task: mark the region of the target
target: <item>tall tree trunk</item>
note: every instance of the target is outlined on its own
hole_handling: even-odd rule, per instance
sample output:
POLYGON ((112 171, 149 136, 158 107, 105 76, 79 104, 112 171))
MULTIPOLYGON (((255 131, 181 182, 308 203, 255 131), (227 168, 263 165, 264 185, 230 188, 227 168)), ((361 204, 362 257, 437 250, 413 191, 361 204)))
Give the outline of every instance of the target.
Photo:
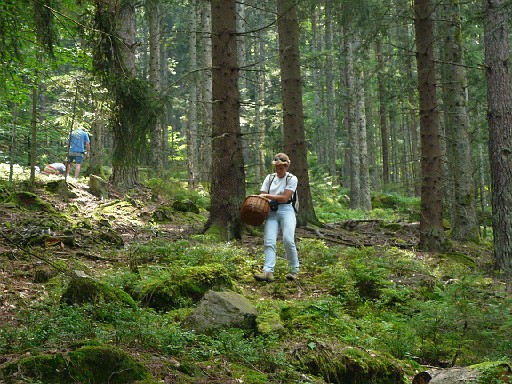
POLYGON ((484 0, 484 32, 485 62, 487 86, 489 136, 489 148, 492 184, 492 217, 494 240, 494 256, 499 268, 512 275, 512 158, 510 146, 510 139, 512 135, 512 116, 511 112, 512 100, 512 86, 510 65, 509 28, 509 11, 506 0, 484 0))
POLYGON ((387 100, 385 84, 385 71, 384 60, 382 50, 382 38, 380 35, 377 40, 376 51, 378 70, 378 90, 379 110, 380 122, 381 142, 382 164, 382 179, 384 188, 386 188, 390 182, 389 159, 389 137, 387 119, 387 100))
POLYGON ((362 67, 362 63, 358 63, 357 85, 356 118, 356 125, 359 147, 359 168, 360 172, 359 176, 360 184, 360 195, 359 200, 361 209, 368 211, 372 209, 370 189, 370 179, 368 155, 368 151, 366 125, 365 102, 364 71, 362 67))
POLYGON ((16 146, 17 142, 16 137, 17 130, 18 112, 18 103, 14 101, 13 105, 12 116, 12 120, 11 141, 9 147, 9 183, 13 182, 14 166, 14 161, 15 163, 14 155, 16 151, 16 146))
POLYGON ((467 110, 467 83, 463 57, 462 36, 459 0, 454 0, 444 6, 443 14, 447 16, 448 21, 445 25, 445 63, 443 88, 445 116, 445 128, 447 140, 447 154, 449 171, 453 186, 451 190, 453 205, 451 210, 453 223, 452 237, 457 240, 468 241, 476 241, 479 237, 476 212, 473 173, 473 164, 471 150, 469 117, 467 110))
POLYGON ((190 27, 191 31, 189 37, 190 69, 188 117, 187 138, 188 183, 189 188, 195 188, 198 177, 199 154, 198 147, 198 91, 200 78, 197 73, 198 69, 197 41, 198 9, 197 0, 192 0, 190 4, 190 27))
POLYGON ((345 41, 346 68, 345 70, 346 74, 347 104, 347 112, 349 164, 350 189, 349 193, 350 201, 350 208, 355 209, 360 208, 360 159, 359 154, 360 154, 358 129, 357 122, 357 99, 353 49, 354 47, 353 36, 347 33, 345 41))
POLYGON ((336 116, 335 86, 334 73, 334 59, 332 37, 333 33, 332 18, 332 1, 327 1, 325 5, 325 48, 327 53, 325 70, 326 86, 325 103, 326 109, 325 124, 327 127, 327 163, 330 176, 332 176, 334 182, 336 179, 336 160, 337 156, 336 151, 336 129, 337 125, 336 116))
MULTIPOLYGON (((407 117, 408 124, 411 135, 412 170, 412 174, 414 187, 413 196, 420 196, 421 194, 420 170, 421 166, 420 153, 420 138, 418 126, 418 116, 415 108, 413 108, 416 102, 415 91, 412 87, 408 87, 407 98, 410 111, 407 117)), ((414 84, 413 77, 414 79, 413 70, 414 64, 412 59, 407 58, 406 69, 407 84, 414 84)))
POLYGON ((198 139, 201 138, 199 149, 199 165, 200 181, 211 181, 212 157, 212 143, 211 139, 212 135, 212 51, 211 24, 211 2, 208 0, 199 0, 201 12, 201 43, 200 66, 205 69, 200 72, 200 93, 202 102, 201 115, 202 119, 198 133, 198 139))
MULTIPOLYGON (((312 73, 312 78, 314 98, 314 107, 316 112, 314 122, 314 131, 315 129, 314 141, 315 151, 319 164, 323 165, 327 165, 327 138, 325 130, 326 128, 323 122, 325 118, 323 113, 324 107, 322 93, 323 95, 323 86, 320 74, 322 71, 322 62, 318 59, 316 66, 311 69, 312 73)), ((312 37, 310 41, 312 54, 319 56, 321 55, 322 47, 319 28, 319 7, 316 2, 312 2, 311 7, 311 21, 312 37)))
POLYGON ((95 63, 96 69, 102 72, 104 81, 113 95, 116 113, 113 117, 111 124, 113 128, 113 167, 110 180, 114 186, 121 190, 133 188, 139 183, 138 167, 141 151, 145 142, 146 133, 154 116, 151 109, 150 92, 145 82, 138 82, 136 78, 135 57, 135 7, 133 1, 101 0, 96 0, 96 20, 98 28, 102 33, 95 56, 95 63))
POLYGON ((239 210, 245 196, 245 177, 239 114, 239 97, 237 85, 238 80, 236 26, 236 0, 212 0, 212 35, 213 113, 212 136, 212 161, 211 206, 210 215, 205 228, 215 226, 219 228, 221 235, 224 239, 241 238, 241 224, 239 210))
POLYGON ((301 82, 299 40, 299 25, 297 15, 297 5, 295 0, 277 0, 279 47, 279 52, 281 75, 281 87, 283 103, 284 149, 291 159, 291 170, 299 178, 298 193, 300 200, 300 209, 298 217, 298 225, 303 226, 309 223, 320 224, 316 216, 312 202, 309 180, 305 134, 301 82))
POLYGON ((443 249, 445 241, 442 217, 443 210, 442 205, 443 195, 441 165, 441 156, 439 132, 439 119, 437 105, 433 45, 433 23, 431 17, 431 0, 414 0, 417 68, 418 76, 418 85, 420 108, 421 152, 422 156, 421 160, 422 176, 420 218, 420 246, 424 249, 430 251, 439 251, 443 249))
POLYGON ((259 65, 257 76, 255 108, 255 126, 256 140, 255 145, 257 153, 257 158, 255 170, 255 180, 262 180, 265 174, 265 152, 263 148, 263 145, 265 137, 265 123, 263 118, 262 120, 262 112, 265 101, 266 92, 265 91, 266 80, 265 65, 265 43, 262 35, 258 32, 258 47, 257 54, 259 65))
MULTIPOLYGON (((160 95, 161 91, 160 58, 161 33, 160 22, 160 0, 146 0, 146 12, 149 28, 149 76, 150 82, 156 94, 160 95)), ((150 162, 155 172, 161 173, 163 169, 163 116, 163 108, 159 108, 156 118, 150 129, 150 143, 151 145, 149 153, 150 157, 150 162)))
POLYGON ((39 72, 37 68, 35 71, 33 83, 31 92, 32 96, 32 102, 31 125, 31 136, 29 149, 30 181, 30 187, 34 189, 35 183, 35 170, 36 160, 37 138, 37 115, 39 79, 39 72))

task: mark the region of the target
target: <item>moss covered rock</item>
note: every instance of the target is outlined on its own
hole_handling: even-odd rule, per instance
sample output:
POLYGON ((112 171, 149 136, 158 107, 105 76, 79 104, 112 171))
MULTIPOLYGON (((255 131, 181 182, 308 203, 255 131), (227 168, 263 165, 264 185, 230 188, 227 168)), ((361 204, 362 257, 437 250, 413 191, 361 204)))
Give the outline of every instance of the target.
POLYGON ((72 305, 82 305, 88 303, 94 304, 109 303, 117 304, 134 308, 137 306, 134 300, 125 292, 100 282, 88 277, 79 277, 71 279, 67 288, 61 296, 61 302, 71 306, 72 305))
POLYGON ((291 346, 293 356, 299 369, 318 376, 322 376, 326 382, 332 383, 355 384, 364 384, 368 383, 379 384, 404 384, 404 373, 399 363, 388 357, 380 355, 375 352, 368 351, 360 348, 344 345, 335 340, 328 343, 317 343, 313 342, 305 343, 301 343, 291 346))
POLYGON ((229 291, 218 292, 212 291, 208 291, 192 313, 182 322, 182 326, 186 329, 193 330, 199 332, 209 332, 223 328, 238 328, 251 331, 256 330, 256 319, 258 312, 255 306, 247 299, 243 296, 237 293, 229 291))
POLYGON ((101 384, 125 384, 147 382, 151 382, 152 377, 141 364, 132 358, 122 350, 115 347, 103 345, 90 346, 86 345, 68 353, 44 354, 24 358, 0 366, 0 382, 8 384, 21 382, 31 382, 36 381, 42 384, 63 384, 78 383, 101 384))
POLYGON ((194 266, 182 269, 176 272, 172 277, 164 276, 141 281, 135 289, 136 295, 144 305, 155 309, 164 311, 189 306, 199 301, 208 290, 216 290, 220 291, 225 289, 234 290, 234 282, 230 276, 228 271, 223 265, 214 263, 201 266, 194 266))

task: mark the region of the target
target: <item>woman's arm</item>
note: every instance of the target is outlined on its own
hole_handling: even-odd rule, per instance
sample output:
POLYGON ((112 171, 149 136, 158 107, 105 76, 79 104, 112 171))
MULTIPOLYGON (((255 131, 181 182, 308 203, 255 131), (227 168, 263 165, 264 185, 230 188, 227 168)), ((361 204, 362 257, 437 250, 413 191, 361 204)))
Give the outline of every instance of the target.
POLYGON ((260 195, 268 199, 276 201, 279 203, 288 203, 288 202, 291 198, 293 194, 293 190, 285 189, 283 194, 281 195, 272 195, 267 193, 263 191, 261 191, 260 195))

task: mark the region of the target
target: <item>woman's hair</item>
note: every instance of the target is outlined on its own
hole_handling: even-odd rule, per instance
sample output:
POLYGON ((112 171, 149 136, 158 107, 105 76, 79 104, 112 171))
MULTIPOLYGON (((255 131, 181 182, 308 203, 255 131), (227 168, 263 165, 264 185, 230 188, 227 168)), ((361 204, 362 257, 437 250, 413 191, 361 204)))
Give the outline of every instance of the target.
POLYGON ((272 163, 274 165, 282 165, 280 164, 290 165, 291 162, 288 156, 284 153, 280 153, 276 154, 272 163))

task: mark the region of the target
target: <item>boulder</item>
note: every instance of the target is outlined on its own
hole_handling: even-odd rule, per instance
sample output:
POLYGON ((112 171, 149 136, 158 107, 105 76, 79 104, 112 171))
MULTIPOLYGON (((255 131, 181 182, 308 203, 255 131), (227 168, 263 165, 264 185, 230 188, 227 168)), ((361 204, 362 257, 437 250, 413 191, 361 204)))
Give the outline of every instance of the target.
POLYGON ((98 176, 91 174, 89 178, 89 182, 88 184, 89 188, 89 192, 93 195, 100 198, 104 199, 108 198, 109 193, 108 190, 108 185, 107 181, 104 180, 98 176))
POLYGON ((252 331, 256 329, 256 319, 258 312, 256 308, 250 301, 240 294, 230 291, 217 292, 210 290, 205 295, 199 303, 194 311, 183 321, 182 325, 185 329, 192 330, 199 332, 207 332, 222 328, 238 328, 252 331))
POLYGON ((412 384, 443 384, 476 383, 498 382, 497 379, 501 382, 508 383, 512 378, 512 369, 508 363, 500 362, 494 363, 490 362, 464 367, 454 367, 446 369, 434 369, 421 372, 414 377, 412 384))

